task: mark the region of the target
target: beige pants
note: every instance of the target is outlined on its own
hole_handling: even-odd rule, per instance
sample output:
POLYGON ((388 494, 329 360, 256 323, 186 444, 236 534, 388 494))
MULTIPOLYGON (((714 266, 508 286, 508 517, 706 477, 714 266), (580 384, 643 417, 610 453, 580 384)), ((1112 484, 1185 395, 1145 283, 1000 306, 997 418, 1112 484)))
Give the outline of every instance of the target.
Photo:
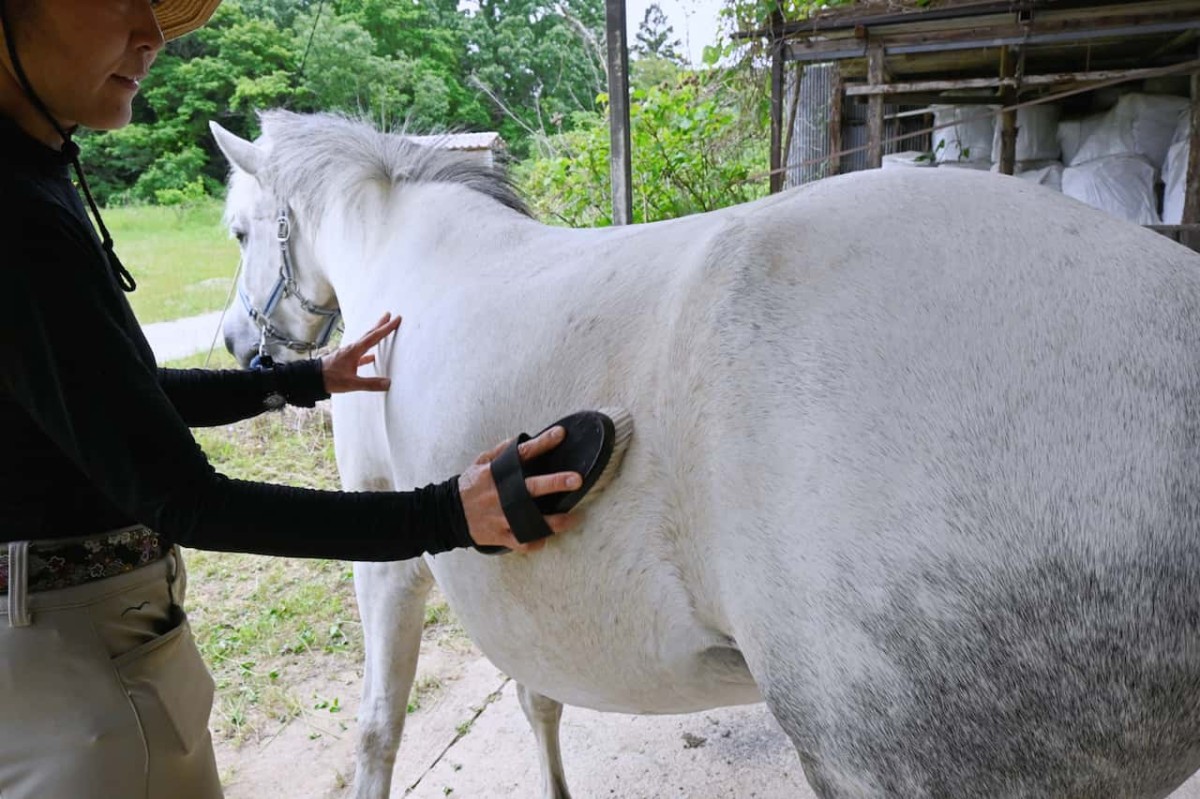
POLYGON ((177 549, 162 560, 132 572, 70 588, 27 594, 23 589, 24 543, 9 544, 10 593, 0 596, 0 799, 219 799, 222 795, 207 724, 213 700, 213 681, 200 656, 181 608, 186 579, 177 549))

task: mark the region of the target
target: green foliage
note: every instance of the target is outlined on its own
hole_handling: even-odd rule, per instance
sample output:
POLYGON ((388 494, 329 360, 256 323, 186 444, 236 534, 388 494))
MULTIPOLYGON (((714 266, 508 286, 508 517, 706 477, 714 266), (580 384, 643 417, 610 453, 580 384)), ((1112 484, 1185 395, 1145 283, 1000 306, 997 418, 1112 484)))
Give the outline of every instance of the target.
POLYGON ((781 11, 785 20, 798 20, 805 19, 825 9, 854 4, 855 0, 727 0, 724 12, 726 16, 741 24, 743 29, 759 28, 767 24, 772 13, 777 10, 781 11))
POLYGON ((579 111, 598 111, 595 98, 606 89, 603 39, 605 6, 603 0, 479 0, 478 7, 467 19, 467 70, 472 85, 486 93, 491 102, 493 123, 518 158, 528 153, 530 137, 550 135, 570 128, 579 111))
MULTIPOLYGON (((731 96, 737 84, 725 73, 683 73, 673 83, 634 89, 630 102, 634 221, 656 221, 714 209, 755 199, 767 193, 764 183, 753 178, 767 169, 766 145, 757 129, 742 124, 736 97, 731 96)), ((572 226, 610 225, 609 132, 603 113, 578 114, 575 129, 542 142, 548 154, 520 166, 516 174, 540 216, 572 226)))
POLYGON ((705 64, 714 65, 720 62, 726 63, 739 62, 743 69, 762 66, 761 61, 766 54, 769 42, 765 39, 734 41, 728 35, 738 31, 762 30, 770 27, 772 15, 778 10, 785 21, 803 20, 823 10, 840 6, 851 5, 857 0, 725 0, 720 12, 725 36, 721 44, 705 47, 703 59, 705 64))
MULTIPOLYGON (((391 57, 375 55, 376 45, 370 33, 353 19, 326 15, 318 23, 312 37, 312 45, 306 65, 304 82, 298 93, 300 102, 296 104, 303 109, 337 110, 355 113, 364 113, 381 120, 393 119, 398 115, 401 87, 412 80, 405 65, 391 57)), ((314 23, 312 17, 302 16, 300 27, 311 29, 314 23)))
POLYGON ((635 37, 633 52, 640 58, 650 57, 678 63, 684 61, 678 50, 683 45, 678 38, 673 38, 674 28, 670 24, 658 3, 651 3, 646 10, 635 37))
POLYGON ((199 148, 194 146, 185 146, 178 151, 161 156, 142 173, 133 187, 134 196, 141 199, 157 199, 162 192, 183 192, 190 186, 198 183, 203 190, 204 178, 200 176, 206 161, 205 153, 199 148))
POLYGON ((178 188, 173 187, 155 190, 155 198, 158 205, 171 207, 176 206, 190 206, 207 198, 207 193, 202 179, 197 178, 178 188))
POLYGON ((630 72, 629 76, 631 87, 635 89, 646 89, 658 85, 675 83, 682 72, 682 68, 677 62, 653 56, 645 56, 630 62, 630 72))
POLYGON ((258 135, 257 110, 282 106, 299 111, 339 111, 366 117, 381 125, 425 131, 499 129, 515 155, 523 155, 530 135, 567 129, 575 111, 596 109, 594 97, 605 88, 601 47, 604 15, 603 0, 483 0, 475 10, 459 10, 458 0, 251 0, 225 0, 207 27, 170 43, 160 55, 135 102, 133 123, 121 130, 79 137, 93 188, 100 203, 158 202, 159 196, 174 200, 192 191, 198 179, 210 193, 219 193, 227 168, 207 129, 213 119, 240 136, 258 135))
POLYGON ((131 199, 130 189, 140 176, 155 160, 157 154, 153 142, 153 128, 139 122, 109 133, 99 134, 82 130, 76 141, 81 146, 82 160, 86 167, 89 185, 98 202, 107 205, 131 199))

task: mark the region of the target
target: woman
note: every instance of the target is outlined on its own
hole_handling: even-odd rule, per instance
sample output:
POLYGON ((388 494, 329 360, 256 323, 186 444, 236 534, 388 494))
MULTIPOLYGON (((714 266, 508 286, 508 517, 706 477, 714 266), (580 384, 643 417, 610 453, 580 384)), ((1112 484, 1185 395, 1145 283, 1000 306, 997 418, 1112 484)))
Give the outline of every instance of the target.
MULTIPOLYGON (((256 416, 279 395, 305 407, 333 392, 388 389, 387 379, 357 376, 371 348, 401 323, 386 317, 365 337, 322 358, 256 373, 159 370, 122 292, 133 288, 91 199, 69 133, 79 125, 108 131, 129 123, 133 97, 165 40, 203 25, 220 0, 0 0, 0 227, 6 310, 0 314, 0 442, 0 554, 0 795, 7 799, 42 797, 219 797, 221 793, 207 728, 213 685, 193 642, 182 610, 184 576, 177 545, 227 551, 356 560, 395 560, 476 544, 529 551, 509 530, 488 465, 501 449, 486 453, 460 476, 410 492, 357 494, 313 491, 230 480, 214 472, 187 428, 256 416), (73 164, 101 231, 98 238, 68 177, 73 164)), ((582 476, 564 472, 527 480, 533 496, 574 490, 582 476)), ((563 440, 561 427, 522 445, 522 459, 545 453, 563 440)), ((571 517, 559 514, 546 519, 555 533, 569 528, 571 517)))

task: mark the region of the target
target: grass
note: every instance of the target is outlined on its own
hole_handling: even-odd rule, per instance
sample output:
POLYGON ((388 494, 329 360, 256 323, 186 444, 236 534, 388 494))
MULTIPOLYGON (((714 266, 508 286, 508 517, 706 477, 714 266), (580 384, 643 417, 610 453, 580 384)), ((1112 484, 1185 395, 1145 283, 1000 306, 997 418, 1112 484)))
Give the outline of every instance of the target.
POLYGON ((129 296, 138 319, 143 324, 170 320, 220 310, 226 301, 239 257, 237 246, 221 224, 222 204, 216 200, 207 200, 193 205, 174 207, 138 206, 105 209, 104 218, 113 236, 119 256, 138 282, 138 290, 129 296))
POLYGON ((200 368, 223 369, 236 369, 241 368, 219 341, 210 356, 207 351, 201 352, 191 356, 170 361, 164 365, 173 368, 200 368))
MULTIPOLYGON (((190 550, 186 555, 189 571, 188 605, 199 648, 213 673, 218 691, 211 724, 214 734, 240 743, 275 733, 282 725, 308 713, 328 718, 342 710, 342 697, 306 694, 303 684, 331 675, 360 671, 363 656, 362 631, 354 596, 351 564, 338 561, 281 558, 190 550)), ((288 408, 224 427, 195 430, 195 436, 215 467, 228 477, 326 489, 338 488, 330 417, 326 402, 313 409, 288 408)), ((465 635, 436 589, 424 612, 426 636, 457 637, 465 635)), ((411 713, 442 687, 438 680, 428 677, 415 683, 408 705, 411 713)), ((167 364, 177 368, 203 365, 204 354, 167 364)), ((232 358, 219 351, 210 365, 214 368, 233 368, 232 358)))

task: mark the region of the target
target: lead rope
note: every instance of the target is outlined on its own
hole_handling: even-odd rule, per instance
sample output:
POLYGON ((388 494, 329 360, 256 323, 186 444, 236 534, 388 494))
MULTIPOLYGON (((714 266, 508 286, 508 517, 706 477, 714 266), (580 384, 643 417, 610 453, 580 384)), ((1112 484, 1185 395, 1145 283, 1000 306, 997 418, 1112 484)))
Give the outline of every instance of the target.
POLYGON ((89 186, 79 157, 80 151, 78 146, 72 139, 72 132, 64 130, 34 90, 24 70, 17 53, 7 10, 7 3, 0 0, 0 22, 3 26, 7 51, 17 77, 24 91, 35 107, 50 123, 63 140, 62 151, 71 161, 78 181, 101 234, 102 247, 109 266, 123 291, 129 293, 136 289, 136 282, 115 253, 113 240, 102 218, 89 186))

